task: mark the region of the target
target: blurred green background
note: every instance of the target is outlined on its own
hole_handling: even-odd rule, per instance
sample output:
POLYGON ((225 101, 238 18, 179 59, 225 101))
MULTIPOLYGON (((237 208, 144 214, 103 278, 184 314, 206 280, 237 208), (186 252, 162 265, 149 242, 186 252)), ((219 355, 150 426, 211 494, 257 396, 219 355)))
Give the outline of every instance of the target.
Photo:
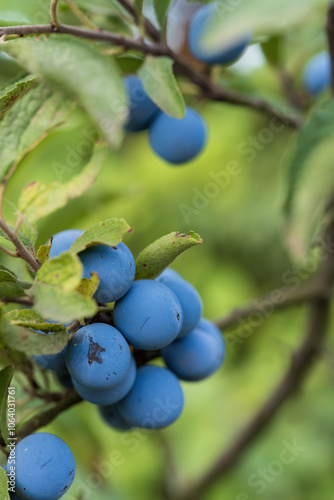
MULTIPOLYGON (((284 285, 286 273, 298 277, 301 268, 290 260, 285 244, 282 208, 286 187, 282 162, 292 134, 290 130, 273 131, 268 118, 251 111, 220 104, 203 102, 196 107, 206 118, 209 130, 209 142, 203 154, 189 165, 177 168, 169 166, 152 154, 146 133, 128 136, 119 152, 111 152, 97 183, 83 196, 39 223, 39 244, 55 233, 68 228, 85 228, 106 217, 124 217, 134 230, 125 240, 136 258, 142 248, 163 234, 176 230, 186 232, 192 229, 203 237, 204 245, 192 249, 178 259, 174 267, 197 288, 203 299, 205 316, 214 319, 273 288, 284 285), (247 143, 255 137, 261 147, 245 154, 247 143), (212 184, 214 175, 224 180, 224 184, 212 184)), ((300 307, 271 315, 245 339, 236 332, 227 336, 227 357, 223 368, 209 380, 198 383, 183 383, 186 401, 185 409, 180 419, 168 429, 152 434, 141 431, 123 434, 114 431, 102 422, 95 406, 83 403, 61 415, 47 430, 61 436, 70 446, 76 458, 78 476, 65 499, 134 500, 159 499, 165 474, 171 483, 186 487, 188 481, 196 480, 236 437, 272 391, 287 367, 296 346, 301 340, 307 320, 304 308, 300 307), (168 449, 174 455, 171 464, 168 449)), ((334 490, 334 426, 333 382, 334 378, 334 346, 332 337, 327 339, 327 346, 301 391, 291 399, 273 420, 270 426, 249 448, 235 468, 202 497, 206 500, 246 500, 261 499, 330 500, 334 490), (302 448, 290 464, 277 466, 282 450, 296 442, 302 448), (267 478, 259 486, 258 479, 264 472, 267 478)), ((34 179, 48 183, 58 180, 64 182, 81 170, 90 152, 90 145, 85 138, 93 128, 82 112, 76 110, 67 123, 51 134, 24 161, 7 189, 5 209, 8 217, 14 212, 21 189, 34 179), (59 179, 59 168, 59 164, 66 167, 66 172, 59 179)), ((287 64, 301 92, 300 77, 303 65, 312 54, 325 47, 324 12, 320 10, 287 36, 285 51, 287 64)), ((221 76, 228 84, 284 102, 284 98, 277 75, 264 61, 257 46, 247 57, 251 67, 230 70, 221 76)), ((48 13, 48 1, 1 0, 0 17, 14 24, 28 20, 39 24, 48 13)), ((0 61, 0 79, 2 86, 16 75, 17 67, 3 57, 0 61)))

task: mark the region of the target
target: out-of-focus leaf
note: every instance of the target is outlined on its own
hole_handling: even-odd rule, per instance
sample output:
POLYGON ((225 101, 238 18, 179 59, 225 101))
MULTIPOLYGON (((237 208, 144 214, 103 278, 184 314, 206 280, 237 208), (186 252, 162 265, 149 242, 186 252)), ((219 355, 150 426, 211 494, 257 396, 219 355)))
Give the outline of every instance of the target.
POLYGON ((190 231, 189 235, 173 232, 158 239, 143 250, 136 259, 136 274, 135 279, 154 279, 177 258, 176 257, 189 248, 197 245, 202 244, 203 240, 200 236, 192 231, 190 231))
POLYGON ((217 2, 217 9, 203 39, 203 47, 209 50, 221 47, 228 46, 231 41, 243 36, 251 30, 255 35, 265 33, 268 35, 286 32, 288 28, 300 23, 316 8, 320 5, 326 6, 325 0, 295 0, 292 2, 289 0, 281 0, 278 2, 269 2, 265 0, 250 0, 246 2, 238 2, 238 5, 232 6, 223 0, 217 2))
POLYGON ((0 429, 0 433, 6 443, 8 438, 7 416, 8 406, 7 407, 8 393, 8 389, 10 385, 14 372, 14 366, 10 365, 0 370, 0 429))
POLYGON ((41 84, 33 88, 13 105, 0 122, 0 182, 7 177, 19 164, 29 151, 36 147, 43 138, 52 130, 63 122, 69 113, 69 104, 64 101, 58 94, 51 95, 50 91, 45 85, 41 84))
POLYGON ((0 269, 0 298, 14 299, 17 298, 22 297, 25 293, 24 289, 19 281, 11 272, 6 270, 0 269))
POLYGON ((266 41, 261 44, 262 50, 269 64, 274 66, 278 66, 282 62, 283 42, 283 37, 279 35, 275 35, 270 37, 266 41))
POLYGON ((161 28, 163 28, 165 24, 166 19, 168 10, 171 2, 171 0, 154 0, 153 3, 157 19, 161 28))
POLYGON ((67 252, 44 263, 37 273, 35 282, 33 286, 32 293, 35 301, 34 308, 36 312, 47 318, 53 318, 63 323, 67 323, 79 318, 86 317, 91 317, 95 315, 97 311, 97 305, 94 300, 81 294, 77 290, 80 286, 83 272, 83 268, 80 260, 73 252, 67 252))
POLYGON ((68 200, 81 196, 95 181, 102 168, 106 150, 103 146, 97 146, 90 160, 81 173, 73 177, 66 185, 56 181, 48 185, 38 182, 33 182, 26 187, 21 194, 19 202, 19 211, 30 221, 34 222, 46 216, 67 204, 68 200))
POLYGON ((87 229, 82 235, 75 240, 70 249, 71 252, 78 253, 92 246, 99 245, 117 246, 122 240, 125 234, 132 231, 130 227, 124 219, 111 218, 100 222, 87 229))
POLYGON ((1 10, 0 13, 0 22, 1 26, 10 26, 15 25, 30 24, 32 21, 25 15, 21 12, 14 10, 1 10))
POLYGON ((145 61, 138 71, 138 73, 142 80, 146 92, 153 101, 166 113, 176 118, 183 118, 185 115, 185 102, 176 81, 173 71, 173 61, 167 57, 159 57, 147 56, 145 61))
POLYGON ((93 272, 92 271, 90 279, 84 278, 82 278, 80 283, 76 290, 77 292, 86 297, 92 298, 94 295, 99 285, 100 280, 97 274, 98 273, 93 272))
POLYGON ((8 110, 13 106, 17 99, 21 98, 25 94, 36 84, 36 78, 31 75, 26 76, 28 77, 23 78, 16 82, 0 90, 0 120, 8 110))
POLYGON ((103 133, 108 142, 112 146, 120 146, 123 134, 123 125, 127 117, 127 96, 122 79, 117 67, 110 58, 102 55, 92 47, 89 42, 69 36, 51 36, 37 41, 30 38, 13 40, 5 44, 6 51, 15 57, 22 66, 32 73, 37 75, 60 91, 66 96, 75 101, 84 109, 103 133))
MULTIPOLYGON (((4 500, 10 500, 9 494, 8 491, 8 480, 6 472, 4 469, 0 468, 0 497, 4 500)), ((1 376, 1 371, 0 373, 0 378, 1 376)))

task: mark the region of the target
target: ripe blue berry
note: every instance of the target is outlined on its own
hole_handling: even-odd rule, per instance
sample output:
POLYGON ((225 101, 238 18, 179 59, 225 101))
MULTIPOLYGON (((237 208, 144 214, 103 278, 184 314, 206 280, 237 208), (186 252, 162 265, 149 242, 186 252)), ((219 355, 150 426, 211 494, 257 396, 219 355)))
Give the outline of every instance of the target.
MULTIPOLYGON (((67 444, 61 438, 49 433, 36 433, 26 437, 19 442, 16 447, 16 486, 17 494, 24 500, 56 500, 62 497, 72 484, 75 473, 75 463, 73 455, 67 444)), ((10 467, 10 458, 7 467, 10 467)))
POLYGON ((121 416, 117 403, 112 405, 104 406, 100 406, 99 409, 101 415, 108 425, 120 431, 126 431, 132 429, 132 426, 126 422, 126 420, 121 416))
POLYGON ((73 379, 73 385, 78 394, 85 400, 93 404, 100 405, 111 405, 121 400, 131 389, 135 381, 136 375, 137 370, 135 361, 133 357, 131 357, 130 367, 127 373, 120 383, 110 389, 99 391, 92 389, 86 387, 78 383, 73 379))
POLYGON ((165 285, 156 281, 150 280, 139 280, 134 282, 131 288, 125 296, 115 303, 113 314, 115 326, 134 347, 146 350, 157 350, 169 344, 176 338, 180 331, 182 324, 183 318, 181 306, 175 294, 165 285))
POLYGON ((129 100, 129 115, 128 120, 125 126, 125 130, 129 132, 137 132, 148 128, 150 123, 159 110, 158 106, 149 98, 145 91, 141 79, 134 75, 132 75, 125 78, 124 81, 128 94, 129 100))
POLYGON ((150 126, 149 133, 150 144, 155 153, 163 159, 172 164, 183 164, 195 158, 203 149, 207 141, 207 127, 205 122, 201 115, 192 108, 187 107, 185 117, 181 119, 174 118, 162 112, 156 117, 150 126))
POLYGON ((204 45, 204 37, 212 22, 215 17, 220 14, 218 4, 215 2, 200 8, 193 17, 190 27, 188 41, 189 48, 194 57, 203 62, 209 64, 220 64, 225 65, 230 64, 236 60, 242 53, 250 42, 251 41, 251 37, 249 33, 240 38, 231 40, 229 44, 208 49, 204 45))
POLYGON ((184 398, 181 386, 176 376, 167 369, 153 365, 145 365, 138 369, 136 380, 134 385, 128 395, 117 404, 119 410, 124 419, 132 426, 150 429, 159 429, 167 426, 174 422, 180 415, 182 411, 184 403, 184 398))
POLYGON ((49 257, 50 259, 58 256, 62 253, 68 251, 74 242, 82 234, 81 230, 72 229, 74 230, 66 230, 58 233, 53 236, 52 244, 49 257))
POLYGON ((331 66, 330 57, 327 51, 323 51, 315 55, 307 64, 304 71, 303 78, 303 82, 305 87, 311 95, 317 95, 330 86, 331 78, 331 66))
POLYGON ((190 334, 183 338, 177 340, 162 350, 162 355, 166 363, 167 367, 181 379, 189 381, 196 381, 204 379, 213 374, 221 365, 225 356, 225 344, 221 333, 217 327, 212 323, 206 320, 202 319, 199 324, 190 334))
POLYGON ((115 247, 110 247, 102 245, 93 246, 80 253, 79 256, 84 267, 84 271, 83 276, 88 279, 93 271, 97 272, 100 280, 100 284, 94 296, 98 303, 108 303, 120 299, 129 289, 134 279, 135 273, 135 262, 131 252, 125 244, 121 242, 115 247))
POLYGON ((111 326, 100 323, 95 323, 82 328, 75 333, 68 344, 66 355, 66 362, 68 370, 73 379, 80 384, 88 388, 98 390, 104 390, 109 389, 117 385, 124 378, 128 371, 130 366, 131 356, 129 347, 126 341, 120 332, 111 326))
POLYGON ((180 303, 183 314, 183 323, 178 338, 182 338, 191 332, 197 325, 200 319, 202 312, 202 302, 199 294, 195 288, 189 283, 180 277, 175 278, 172 276, 170 277, 160 276, 159 281, 167 286, 174 292, 180 303))

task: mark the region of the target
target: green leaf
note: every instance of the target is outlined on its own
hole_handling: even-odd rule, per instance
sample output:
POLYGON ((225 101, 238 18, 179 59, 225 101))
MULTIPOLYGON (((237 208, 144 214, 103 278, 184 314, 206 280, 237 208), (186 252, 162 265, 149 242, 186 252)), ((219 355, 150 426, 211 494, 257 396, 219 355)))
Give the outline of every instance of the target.
POLYGON ((167 14, 171 1, 172 0, 154 0, 153 3, 157 19, 161 28, 163 28, 165 25, 167 14))
POLYGON ((9 494, 8 491, 8 480, 6 472, 4 469, 0 468, 0 498, 4 500, 10 500, 9 494))
POLYGON ((262 50, 269 64, 274 66, 278 66, 282 61, 283 44, 284 40, 282 36, 275 35, 270 37, 266 41, 261 44, 262 50))
POLYGON ((61 332, 65 329, 62 323, 55 323, 45 322, 42 316, 38 314, 30 309, 24 309, 22 310, 17 310, 11 311, 5 314, 6 319, 10 321, 12 325, 22 326, 26 328, 31 328, 35 330, 40 330, 46 333, 54 333, 61 332))
POLYGON ((100 280, 99 279, 98 275, 96 272, 92 272, 90 277, 89 279, 85 278, 82 278, 80 283, 76 290, 77 292, 86 297, 92 298, 94 295, 99 285, 100 280))
POLYGON ((37 75, 60 91, 66 96, 75 101, 84 109, 100 129, 111 146, 120 146, 123 134, 123 125, 127 117, 127 96, 123 82, 117 67, 109 57, 102 55, 92 47, 91 43, 68 36, 51 36, 47 38, 43 38, 37 41, 31 38, 13 40, 5 44, 5 48, 8 53, 17 58, 18 62, 30 72, 37 75))
POLYGON ((142 80, 146 92, 151 99, 166 113, 176 118, 184 118, 185 114, 185 102, 176 81, 173 71, 173 60, 167 57, 159 57, 147 56, 145 61, 138 71, 138 74, 142 80))
POLYGON ((73 254, 69 252, 65 252, 58 257, 52 259, 45 262, 37 272, 36 279, 38 282, 53 286, 59 286, 65 291, 73 290, 80 285, 83 268, 81 261, 73 254))
MULTIPOLYGON (((26 248, 31 249, 33 248, 37 239, 38 233, 36 226, 25 219, 23 219, 20 224, 20 227, 18 233, 19 238, 26 248)), ((7 223, 11 230, 15 231, 15 221, 8 221, 7 223)), ((0 236, 10 241, 7 235, 0 229, 0 236)))
POLYGON ((132 231, 130 227, 124 219, 109 218, 94 225, 85 231, 71 246, 70 251, 75 253, 79 253, 92 246, 99 245, 117 246, 122 240, 124 235, 132 231))
POLYGON ((269 2, 266 0, 250 0, 246 2, 238 2, 238 5, 231 5, 223 0, 218 2, 218 7, 212 21, 208 26, 203 42, 203 46, 208 50, 220 47, 228 46, 231 40, 241 37, 250 30, 256 35, 265 33, 269 35, 272 34, 285 33, 290 28, 303 22, 306 16, 321 5, 326 6, 325 0, 281 0, 278 2, 269 2))
POLYGON ((63 122, 69 111, 69 105, 58 95, 51 95, 50 90, 44 85, 38 85, 33 88, 13 105, 0 122, 0 182, 12 173, 29 151, 36 147, 43 138, 52 130, 63 122))
POLYGON ((308 160, 318 146, 330 136, 334 134, 334 101, 327 101, 322 108, 316 110, 309 119, 297 133, 296 145, 290 158, 288 164, 287 171, 288 189, 285 206, 285 210, 288 215, 291 212, 294 195, 304 171, 308 164, 308 160))
POLYGON ((23 351, 27 355, 39 355, 56 354, 62 351, 67 344, 68 340, 68 334, 67 329, 62 326, 64 325, 47 325, 40 316, 40 323, 27 320, 15 321, 15 319, 11 320, 7 315, 3 315, 2 320, 1 339, 5 345, 15 350, 23 351), (53 328, 59 330, 50 334, 43 334, 25 327, 24 327, 17 323, 27 324, 28 325, 32 324, 35 329, 39 328, 41 326, 48 329, 53 328))
POLYGON ((25 294, 24 289, 19 281, 11 272, 6 270, 0 269, 0 298, 15 299, 21 297, 25 294))
POLYGON ((29 91, 36 83, 36 78, 31 75, 26 76, 28 77, 23 78, 16 82, 12 84, 7 86, 0 91, 0 120, 8 110, 13 106, 15 102, 29 91))
POLYGON ((136 9, 139 14, 140 15, 141 15, 143 10, 143 6, 144 0, 135 0, 135 5, 136 9))
POLYGON ((19 200, 19 211, 30 221, 34 222, 46 216, 67 204, 68 200, 81 196, 95 181, 102 168, 105 157, 106 150, 104 146, 97 146, 90 160, 81 173, 73 177, 67 184, 62 184, 57 181, 47 185, 40 182, 34 182, 29 184, 23 191, 19 200))
POLYGON ((115 0, 94 0, 94 2, 91 0, 74 0, 74 3, 80 7, 90 12, 109 16, 112 15, 119 14, 122 9, 115 0))
POLYGON ((22 24, 31 24, 32 22, 28 17, 21 12, 14 10, 1 10, 0 13, 0 20, 1 26, 21 25, 22 24))
POLYGON ((136 274, 135 279, 154 279, 177 258, 176 257, 189 248, 197 245, 202 244, 203 240, 200 236, 192 231, 190 231, 189 235, 173 232, 158 239, 143 250, 136 259, 136 274))
POLYGON ((37 253, 37 258, 41 263, 42 264, 49 259, 50 249, 51 251, 51 245, 41 245, 38 250, 37 253))
POLYGON ((38 313, 47 318, 54 318, 63 323, 67 323, 79 318, 86 317, 91 317, 95 315, 98 309, 95 301, 80 294, 77 289, 80 287, 83 269, 80 259, 73 252, 68 252, 45 262, 36 274, 36 280, 33 286, 32 293, 35 301, 34 310, 38 313))
MULTIPOLYGON (((0 370, 0 427, 0 433, 5 442, 9 441, 8 440, 7 413, 8 411, 8 392, 14 372, 14 366, 10 365, 0 370)), ((0 487, 0 494, 3 490, 3 485, 1 480, 0 487)), ((1 496, 1 498, 7 498, 9 497, 1 496)), ((7 485, 7 475, 6 477, 6 487, 7 485)))

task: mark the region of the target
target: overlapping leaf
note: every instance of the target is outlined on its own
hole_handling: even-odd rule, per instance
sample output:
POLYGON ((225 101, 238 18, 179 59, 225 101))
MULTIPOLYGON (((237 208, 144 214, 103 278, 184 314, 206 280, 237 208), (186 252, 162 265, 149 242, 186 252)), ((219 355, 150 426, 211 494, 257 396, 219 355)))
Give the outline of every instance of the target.
POLYGON ((37 40, 29 38, 14 40, 6 43, 5 48, 8 53, 16 58, 19 63, 30 72, 35 74, 71 99, 76 101, 88 114, 104 135, 111 146, 118 146, 122 138, 122 127, 127 117, 127 95, 117 67, 109 57, 105 57, 95 50, 89 42, 65 35, 61 37, 53 36, 37 40))
POLYGON ((21 97, 31 89, 36 83, 36 79, 33 75, 29 75, 26 77, 21 79, 13 84, 6 87, 0 91, 0 120, 8 110, 13 106, 17 99, 21 97))
POLYGON ((135 279, 154 279, 167 267, 176 259, 176 257, 189 248, 197 245, 202 244, 203 240, 199 235, 191 231, 189 235, 173 232, 158 239, 143 250, 136 259, 136 274, 135 279))
POLYGON ((124 219, 110 218, 94 225, 85 231, 72 245, 70 249, 71 252, 78 253, 92 246, 102 244, 100 245, 116 246, 122 241, 123 237, 126 233, 131 232, 131 228, 124 219))

